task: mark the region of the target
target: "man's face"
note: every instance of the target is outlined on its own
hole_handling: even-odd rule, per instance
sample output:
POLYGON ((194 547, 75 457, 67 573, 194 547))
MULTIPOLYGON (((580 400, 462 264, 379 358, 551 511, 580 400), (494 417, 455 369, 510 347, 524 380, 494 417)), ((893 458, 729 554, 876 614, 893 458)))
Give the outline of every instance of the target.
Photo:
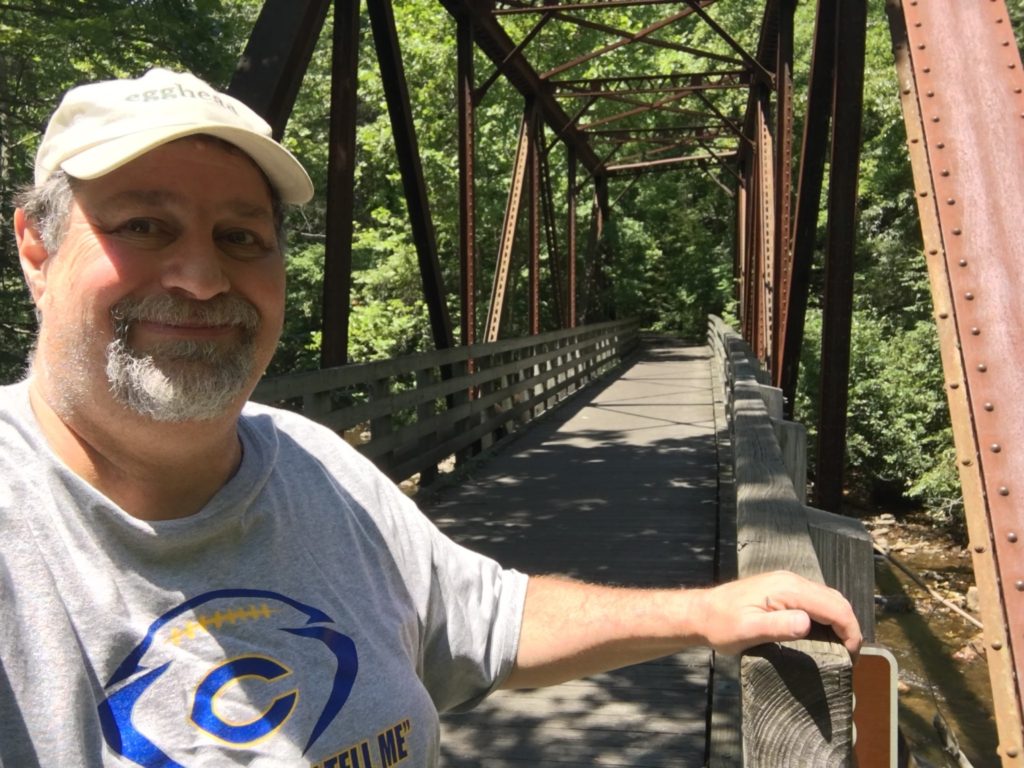
POLYGON ((44 366, 52 406, 65 417, 111 398, 139 413, 165 422, 210 419, 239 409, 268 363, 282 329, 284 303, 284 266, 277 240, 269 186, 249 157, 211 140, 191 137, 162 146, 99 179, 76 182, 68 232, 57 254, 46 260, 44 288, 35 292, 42 319, 36 364, 44 366))

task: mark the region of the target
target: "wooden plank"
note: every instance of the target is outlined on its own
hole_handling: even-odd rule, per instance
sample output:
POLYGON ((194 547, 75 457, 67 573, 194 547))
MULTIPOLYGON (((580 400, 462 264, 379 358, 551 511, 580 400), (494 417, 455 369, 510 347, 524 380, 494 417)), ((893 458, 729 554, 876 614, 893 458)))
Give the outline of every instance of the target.
POLYGON ((805 506, 808 517, 810 537, 821 566, 825 583, 843 593, 852 604, 866 642, 874 642, 874 596, 875 592, 873 542, 863 523, 855 519, 805 506))

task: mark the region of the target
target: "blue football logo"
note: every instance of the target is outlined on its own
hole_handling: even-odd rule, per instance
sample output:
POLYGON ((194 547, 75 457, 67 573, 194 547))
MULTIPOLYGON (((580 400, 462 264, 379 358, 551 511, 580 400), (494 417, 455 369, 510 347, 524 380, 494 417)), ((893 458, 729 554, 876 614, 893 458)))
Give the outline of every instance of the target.
POLYGON ((300 749, 304 755, 340 713, 351 692, 359 666, 354 641, 333 628, 333 620, 323 611, 268 590, 231 589, 213 591, 194 597, 162 615, 151 624, 143 640, 129 653, 106 684, 107 698, 97 707, 105 740, 114 752, 146 768, 171 768, 182 765, 170 755, 176 734, 164 732, 183 727, 194 754, 195 744, 231 748, 247 747, 273 737, 294 717, 301 698, 307 708, 315 699, 316 715, 301 720, 312 723, 300 749), (311 658, 334 664, 334 676, 324 675, 324 663, 296 675, 289 655, 308 667, 311 658), (322 681, 322 690, 311 696, 303 689, 311 680, 322 681), (185 709, 181 718, 174 709, 185 709), (312 642, 314 647, 295 648, 312 642))

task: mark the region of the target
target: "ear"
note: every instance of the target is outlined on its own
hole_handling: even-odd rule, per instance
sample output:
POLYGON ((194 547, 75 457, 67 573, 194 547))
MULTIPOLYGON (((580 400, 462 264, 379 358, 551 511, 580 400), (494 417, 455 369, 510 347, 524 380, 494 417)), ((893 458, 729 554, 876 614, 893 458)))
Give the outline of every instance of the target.
POLYGON ((49 261, 49 255, 38 231, 27 218, 23 209, 19 208, 14 211, 14 228, 20 261, 24 276, 34 301, 38 307, 46 286, 46 274, 49 261))

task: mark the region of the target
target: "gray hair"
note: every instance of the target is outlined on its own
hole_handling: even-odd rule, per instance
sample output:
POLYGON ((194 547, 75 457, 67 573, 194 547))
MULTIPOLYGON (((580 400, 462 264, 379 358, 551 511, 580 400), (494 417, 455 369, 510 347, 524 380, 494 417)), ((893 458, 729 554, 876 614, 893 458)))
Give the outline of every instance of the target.
POLYGON ((71 180, 64 171, 56 171, 48 180, 38 187, 32 186, 24 188, 16 197, 15 204, 23 209, 29 221, 38 232, 47 253, 52 254, 57 252, 66 234, 73 195, 71 180))

